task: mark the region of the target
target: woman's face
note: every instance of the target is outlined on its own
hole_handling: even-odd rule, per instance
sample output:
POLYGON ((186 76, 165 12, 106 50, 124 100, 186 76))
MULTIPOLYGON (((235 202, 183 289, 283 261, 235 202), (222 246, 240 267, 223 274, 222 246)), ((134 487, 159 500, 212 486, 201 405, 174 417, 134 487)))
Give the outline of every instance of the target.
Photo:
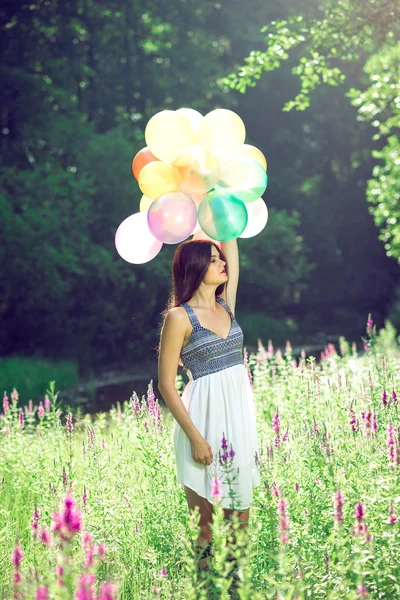
POLYGON ((218 250, 213 244, 211 247, 211 261, 205 274, 203 279, 204 283, 209 284, 217 284, 219 285, 223 283, 227 280, 227 276, 225 268, 226 262, 221 259, 218 250))

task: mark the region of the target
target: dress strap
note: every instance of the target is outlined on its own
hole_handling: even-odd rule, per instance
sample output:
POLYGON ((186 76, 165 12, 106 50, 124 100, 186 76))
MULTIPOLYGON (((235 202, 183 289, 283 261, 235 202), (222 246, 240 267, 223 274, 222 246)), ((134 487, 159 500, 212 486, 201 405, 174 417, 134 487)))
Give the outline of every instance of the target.
POLYGON ((221 297, 216 297, 216 300, 226 309, 230 316, 233 321, 234 317, 234 316, 228 305, 225 300, 221 297))
POLYGON ((196 315, 191 306, 185 302, 179 305, 185 309, 187 313, 193 328, 195 328, 195 326, 200 326, 200 324, 196 315))

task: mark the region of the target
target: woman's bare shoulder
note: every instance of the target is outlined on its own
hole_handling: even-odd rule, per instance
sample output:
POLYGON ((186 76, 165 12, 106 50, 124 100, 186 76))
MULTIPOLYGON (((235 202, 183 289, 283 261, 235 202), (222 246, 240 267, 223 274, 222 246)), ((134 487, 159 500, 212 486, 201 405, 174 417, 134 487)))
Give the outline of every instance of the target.
POLYGON ((177 306, 170 309, 167 314, 165 320, 165 325, 176 327, 180 327, 185 326, 186 328, 188 319, 186 311, 183 307, 177 306))

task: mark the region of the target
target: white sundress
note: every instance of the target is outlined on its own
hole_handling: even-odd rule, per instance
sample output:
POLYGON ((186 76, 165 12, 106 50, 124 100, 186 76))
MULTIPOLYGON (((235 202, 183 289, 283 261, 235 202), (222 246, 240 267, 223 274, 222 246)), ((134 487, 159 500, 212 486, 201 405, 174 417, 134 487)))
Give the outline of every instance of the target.
POLYGON ((253 498, 253 489, 260 485, 259 450, 253 393, 243 358, 243 332, 225 301, 221 297, 215 298, 227 311, 231 318, 231 329, 226 339, 201 326, 191 306, 185 302, 181 304, 188 314, 193 328, 188 344, 181 350, 181 361, 190 378, 182 394, 182 400, 194 425, 211 446, 213 454, 213 462, 208 466, 197 463, 192 458, 190 441, 175 419, 172 434, 175 455, 177 484, 183 489, 184 485, 212 503, 212 478, 216 477, 221 481, 222 503, 223 508, 241 510, 249 508, 253 498), (230 485, 236 493, 234 504, 229 496, 229 484, 221 465, 224 457, 232 467, 229 477, 238 476, 230 485), (227 456, 232 449, 235 453, 233 458, 227 456), (228 443, 223 443, 223 436, 228 443))

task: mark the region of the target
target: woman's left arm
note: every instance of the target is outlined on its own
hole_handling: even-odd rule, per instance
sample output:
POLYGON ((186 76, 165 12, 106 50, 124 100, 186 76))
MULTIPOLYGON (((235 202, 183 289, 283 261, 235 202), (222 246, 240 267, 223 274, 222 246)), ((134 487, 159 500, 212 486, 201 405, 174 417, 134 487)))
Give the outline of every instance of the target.
POLYGON ((239 276, 239 252, 237 239, 226 242, 221 242, 221 249, 226 258, 228 269, 228 281, 225 287, 224 292, 222 295, 233 313, 235 313, 235 308, 237 291, 239 276))

